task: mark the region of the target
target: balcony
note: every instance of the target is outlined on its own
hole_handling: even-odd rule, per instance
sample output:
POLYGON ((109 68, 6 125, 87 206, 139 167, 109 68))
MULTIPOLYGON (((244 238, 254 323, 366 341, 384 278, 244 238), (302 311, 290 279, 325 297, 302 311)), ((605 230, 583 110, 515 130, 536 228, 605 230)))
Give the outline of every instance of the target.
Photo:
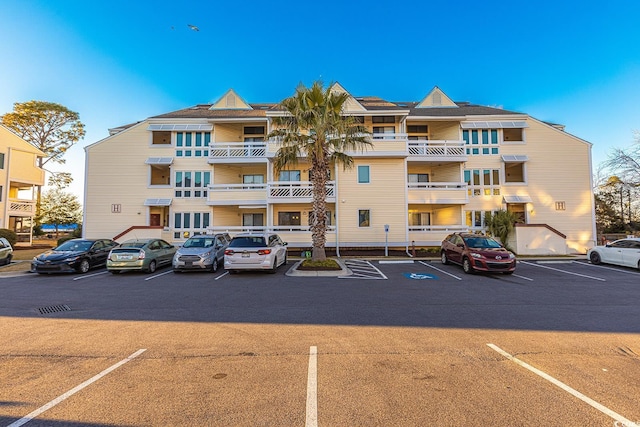
MULTIPOLYGON (((272 182, 268 183, 268 202, 273 203, 291 202, 296 203, 308 203, 312 202, 313 194, 313 187, 311 182, 307 181, 293 181, 291 182, 272 182)), ((326 202, 335 202, 335 181, 329 181, 326 186, 325 192, 326 196, 326 202)))
POLYGON ((245 142, 217 142, 210 145, 208 163, 234 163, 257 162, 267 162, 266 154, 267 150, 267 144, 259 142, 243 143, 245 142))
MULTIPOLYGON (((312 183, 308 181, 287 181, 283 182, 270 182, 266 184, 213 184, 208 186, 209 191, 207 204, 220 206, 227 205, 266 205, 267 201, 270 203, 281 203, 285 202, 294 203, 311 203, 313 198, 313 190, 312 183)), ((326 202, 335 202, 335 181, 329 181, 326 186, 326 202)))
POLYGON ((266 205, 267 184, 212 184, 208 186, 208 197, 207 204, 215 206, 234 205, 266 205))
POLYGON ((452 140, 427 140, 425 141, 408 141, 408 151, 409 155, 408 160, 429 161, 440 161, 460 162, 467 161, 468 157, 466 154, 464 141, 452 140))
POLYGON ((469 202, 467 188, 467 183, 463 182, 428 182, 426 183, 421 182, 417 183, 408 183, 408 204, 465 204, 469 202))
MULTIPOLYGON (((268 231, 277 233, 284 241, 288 243, 289 248, 307 248, 311 247, 312 238, 309 226, 274 225, 272 226, 218 226, 207 228, 207 233, 213 234, 217 233, 226 232, 232 235, 249 232, 252 233, 260 233, 268 231)), ((335 246, 335 226, 327 226, 326 244, 329 248, 335 246)))
POLYGON ((13 199, 9 199, 9 207, 8 212, 9 216, 24 217, 31 217, 35 216, 36 210, 36 201, 28 200, 13 199))

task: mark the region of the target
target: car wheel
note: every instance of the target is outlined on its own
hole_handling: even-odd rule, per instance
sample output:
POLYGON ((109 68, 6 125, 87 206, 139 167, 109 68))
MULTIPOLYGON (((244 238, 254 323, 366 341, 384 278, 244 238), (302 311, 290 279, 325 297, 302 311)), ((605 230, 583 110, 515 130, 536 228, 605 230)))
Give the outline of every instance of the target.
POLYGON ((218 268, 218 261, 215 257, 212 263, 212 267, 211 265, 210 271, 214 273, 217 272, 218 268))
POLYGON ((85 259, 82 259, 77 269, 78 272, 82 273, 86 273, 88 272, 90 268, 89 261, 85 259))
POLYGON ((441 260, 442 264, 446 265, 449 264, 449 261, 447 257, 445 252, 443 250, 441 253, 441 260))
POLYGON ((473 274, 475 271, 472 266, 471 262, 469 258, 465 257, 463 260, 462 267, 463 267, 463 271, 468 274, 473 274))
POLYGON ((271 269, 268 270, 268 273, 271 274, 275 274, 277 270, 277 259, 274 259, 271 269))
POLYGON ((601 264, 601 258, 598 252, 592 252, 590 255, 590 261, 591 263, 596 265, 601 264))
POLYGON ((10 253, 10 256, 9 254, 5 260, 5 265, 9 265, 11 263, 12 259, 12 255, 10 253))
POLYGON ((149 264, 148 269, 147 267, 147 272, 149 273, 153 273, 156 271, 157 267, 156 261, 154 260, 152 260, 149 264))
POLYGON ((282 265, 286 265, 287 263, 287 253, 285 250, 284 260, 282 264, 282 265))

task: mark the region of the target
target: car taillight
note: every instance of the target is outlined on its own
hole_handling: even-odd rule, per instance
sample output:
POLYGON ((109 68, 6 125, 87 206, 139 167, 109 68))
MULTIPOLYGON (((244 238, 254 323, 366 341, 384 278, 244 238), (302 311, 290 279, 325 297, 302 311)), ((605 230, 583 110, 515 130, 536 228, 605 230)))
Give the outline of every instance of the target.
POLYGON ((139 254, 138 259, 142 260, 143 259, 145 258, 146 254, 144 250, 141 250, 139 254))
POLYGON ((267 255, 271 253, 271 249, 262 249, 258 250, 258 255, 267 255))
POLYGON ((229 249, 226 249, 224 253, 226 255, 233 255, 234 253, 234 251, 229 249))

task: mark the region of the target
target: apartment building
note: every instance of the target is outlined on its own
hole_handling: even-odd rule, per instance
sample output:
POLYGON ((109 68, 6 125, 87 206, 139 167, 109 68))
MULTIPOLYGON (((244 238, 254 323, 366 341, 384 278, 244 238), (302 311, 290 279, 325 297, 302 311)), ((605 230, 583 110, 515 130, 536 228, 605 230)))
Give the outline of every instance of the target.
MULTIPOLYGON (((381 247, 402 248, 437 246, 446 235, 455 231, 483 231, 486 213, 504 208, 517 213, 522 221, 510 245, 522 254, 583 253, 594 244, 595 226, 591 176, 591 144, 565 132, 562 126, 546 123, 523 113, 452 100, 437 86, 420 101, 392 102, 376 97, 349 96, 343 114, 354 116, 371 131, 372 147, 362 152, 352 152, 354 168, 334 167, 325 193, 329 218, 326 247, 347 248, 381 247)), ((231 89, 217 101, 151 117, 142 121, 110 130, 110 136, 87 147, 84 231, 86 237, 109 237, 121 241, 128 238, 157 236, 178 244, 193 234, 270 230, 278 232, 291 247, 308 248, 312 244, 308 224, 312 216, 309 165, 302 158, 298 164, 276 174, 272 164, 279 142, 267 139, 275 118, 285 114, 276 103, 251 104, 231 89)), ((331 90, 346 92, 337 82, 331 90)))
POLYGON ((33 228, 36 211, 37 187, 45 185, 45 171, 38 166, 38 158, 46 156, 43 152, 16 135, 6 127, 0 125, 0 228, 9 229, 17 233, 18 241, 17 245, 31 245, 33 237, 33 228))

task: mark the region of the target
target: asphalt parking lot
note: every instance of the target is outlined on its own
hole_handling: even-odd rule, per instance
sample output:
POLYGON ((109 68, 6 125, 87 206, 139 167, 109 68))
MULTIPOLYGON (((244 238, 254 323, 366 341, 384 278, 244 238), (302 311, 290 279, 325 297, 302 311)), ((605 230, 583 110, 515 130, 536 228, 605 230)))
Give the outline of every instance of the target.
POLYGON ((5 275, 0 278, 0 385, 0 426, 144 426, 153 425, 378 426, 399 425, 466 426, 508 425, 629 426, 639 423, 640 371, 640 274, 637 270, 589 264, 582 260, 520 261, 514 275, 465 275, 460 267, 435 261, 347 260, 354 274, 347 278, 287 276, 283 265, 276 274, 174 273, 167 269, 151 274, 130 273, 115 276, 98 269, 83 275, 5 275))

